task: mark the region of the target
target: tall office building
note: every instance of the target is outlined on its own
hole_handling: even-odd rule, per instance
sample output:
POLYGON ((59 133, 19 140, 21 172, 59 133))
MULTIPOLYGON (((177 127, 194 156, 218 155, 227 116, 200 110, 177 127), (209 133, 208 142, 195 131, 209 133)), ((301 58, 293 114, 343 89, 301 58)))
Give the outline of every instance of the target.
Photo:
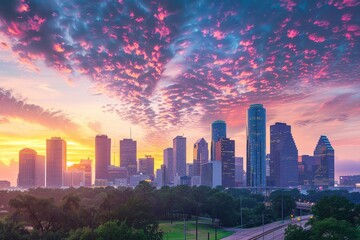
POLYGON ((291 127, 285 123, 280 123, 278 122, 270 126, 270 182, 276 187, 298 187, 298 151, 294 140, 291 131, 291 127))
POLYGON ((19 152, 19 164, 18 183, 18 187, 24 188, 26 189, 35 187, 35 167, 37 156, 37 152, 34 150, 27 148, 23 149, 19 152))
POLYGON ((137 142, 132 139, 122 139, 124 140, 120 140, 120 166, 128 169, 128 172, 129 176, 134 175, 137 173, 137 142))
POLYGON ((218 186, 222 186, 222 165, 221 161, 214 160, 216 161, 211 161, 202 165, 201 166, 201 185, 206 186, 208 186, 214 188, 218 186))
POLYGON ((211 125, 211 159, 212 161, 217 160, 216 157, 216 146, 215 146, 217 141, 222 138, 226 138, 226 125, 225 121, 219 120, 215 120, 211 125))
POLYGON ((251 104, 247 112, 247 171, 246 170, 247 177, 247 185, 250 187, 266 187, 266 111, 262 104, 251 104))
POLYGON ((141 174, 148 175, 152 178, 154 178, 154 158, 150 155, 145 155, 145 158, 139 158, 139 173, 141 174))
POLYGON ((245 183, 245 172, 243 166, 243 157, 235 157, 235 186, 238 187, 242 187, 246 186, 245 183))
POLYGON ((66 143, 63 139, 56 137, 51 138, 46 140, 46 186, 49 188, 59 188, 63 186, 63 176, 66 169, 66 143))
POLYGON ((299 185, 306 186, 314 186, 314 180, 317 172, 320 166, 320 158, 318 157, 306 155, 302 155, 298 157, 298 167, 299 185))
POLYGON ((220 160, 222 165, 222 186, 225 187, 234 187, 235 185, 235 141, 228 138, 222 138, 217 142, 216 143, 216 159, 220 160))
POLYGON ((326 136, 321 136, 314 151, 314 156, 321 158, 320 159, 320 166, 315 177, 315 185, 320 186, 326 187, 330 186, 334 186, 334 150, 329 140, 326 136))
POLYGON ((163 163, 165 167, 166 172, 165 173, 165 182, 166 184, 170 183, 174 181, 174 171, 173 154, 173 148, 167 148, 163 150, 163 163))
POLYGON ((83 172, 84 174, 84 181, 82 186, 90 187, 92 184, 92 168, 91 163, 92 165, 92 160, 90 159, 83 159, 78 163, 73 165, 68 168, 68 172, 83 172))
POLYGON ((108 167, 111 163, 111 139, 106 135, 97 135, 95 138, 95 179, 105 181, 108 179, 108 167))
POLYGON ((45 165, 45 156, 37 155, 37 158, 35 164, 35 188, 40 187, 45 187, 45 165))
POLYGON ((193 153, 193 176, 201 176, 201 165, 207 163, 209 159, 209 155, 208 144, 203 137, 194 144, 193 153))
POLYGON ((179 177, 186 176, 186 138, 181 136, 178 136, 173 139, 173 154, 174 170, 174 175, 178 175, 179 177))

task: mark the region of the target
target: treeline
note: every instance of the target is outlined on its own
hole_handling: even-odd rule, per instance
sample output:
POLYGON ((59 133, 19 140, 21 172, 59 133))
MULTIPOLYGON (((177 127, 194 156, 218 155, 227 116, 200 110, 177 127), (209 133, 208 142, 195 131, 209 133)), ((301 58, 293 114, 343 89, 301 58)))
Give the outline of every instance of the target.
POLYGON ((196 187, 183 186, 169 187, 164 187, 158 190, 146 182, 142 182, 135 189, 129 188, 105 188, 53 189, 30 189, 27 193, 15 192, 0 192, 0 212, 8 211, 0 223, 0 239, 121 239, 117 236, 127 236, 122 239, 148 239, 154 240, 162 239, 162 231, 159 227, 159 221, 169 221, 194 218, 198 216, 219 220, 222 227, 242 226, 247 228, 256 226, 274 221, 283 218, 288 218, 293 213, 296 206, 295 200, 307 200, 310 196, 316 198, 316 193, 307 196, 301 195, 297 189, 288 191, 278 190, 265 197, 261 194, 253 194, 247 189, 229 189, 219 188, 213 189, 204 186, 196 187), (114 236, 114 238, 105 237, 102 236, 114 236))
POLYGON ((285 231, 285 240, 316 240, 339 239, 356 240, 360 239, 360 205, 351 202, 343 196, 334 195, 332 196, 326 196, 317 202, 312 209, 313 217, 304 227, 296 225, 290 225, 285 231))

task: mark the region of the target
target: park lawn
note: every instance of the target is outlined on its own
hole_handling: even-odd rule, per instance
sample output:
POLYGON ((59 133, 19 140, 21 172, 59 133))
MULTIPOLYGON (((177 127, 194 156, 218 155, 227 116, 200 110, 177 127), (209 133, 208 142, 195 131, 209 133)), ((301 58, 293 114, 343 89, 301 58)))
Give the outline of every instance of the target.
MULTIPOLYGON (((174 240, 184 240, 184 221, 175 221, 171 224, 170 222, 161 222, 158 227, 164 232, 163 239, 165 240, 169 239, 174 240)), ((210 234, 210 240, 215 240, 215 229, 208 223, 200 222, 199 220, 198 227, 198 239, 204 240, 208 239, 208 231, 210 234)), ((186 221, 186 240, 195 240, 196 234, 196 230, 195 221, 186 221)), ((217 229, 217 239, 221 239, 233 234, 233 232, 228 231, 221 229, 217 229)))

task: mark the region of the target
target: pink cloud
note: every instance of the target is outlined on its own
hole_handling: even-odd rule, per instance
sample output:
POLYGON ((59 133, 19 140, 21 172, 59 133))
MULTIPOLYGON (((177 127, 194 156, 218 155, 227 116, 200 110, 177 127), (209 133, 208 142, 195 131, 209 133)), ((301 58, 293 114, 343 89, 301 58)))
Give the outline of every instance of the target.
POLYGON ((341 20, 344 21, 350 21, 352 17, 352 14, 347 13, 347 14, 342 15, 341 20))
POLYGON ((289 38, 293 38, 299 35, 299 31, 298 31, 294 29, 290 29, 289 31, 288 29, 287 35, 289 38))
POLYGON ((312 41, 317 43, 324 42, 325 40, 325 38, 321 36, 319 36, 315 34, 311 34, 307 37, 312 41))
POLYGON ((226 34, 220 31, 217 30, 213 32, 213 37, 217 39, 217 40, 221 40, 225 38, 226 36, 226 34))
POLYGON ((331 24, 330 23, 329 21, 322 21, 316 20, 314 23, 314 25, 316 25, 320 27, 327 27, 331 24))
POLYGON ((353 32, 360 30, 360 27, 357 25, 349 25, 347 28, 348 31, 353 32))

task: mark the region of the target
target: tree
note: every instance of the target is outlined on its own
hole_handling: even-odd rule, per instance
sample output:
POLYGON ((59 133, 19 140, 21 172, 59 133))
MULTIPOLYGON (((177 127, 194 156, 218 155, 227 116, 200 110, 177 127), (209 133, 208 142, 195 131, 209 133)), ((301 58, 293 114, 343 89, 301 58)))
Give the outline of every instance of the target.
POLYGON ((294 199, 289 195, 285 194, 283 195, 277 194, 279 195, 272 196, 271 199, 271 205, 274 212, 278 218, 289 216, 292 212, 292 210, 296 208, 296 203, 294 199))
POLYGON ((141 230, 136 230, 128 227, 124 222, 120 223, 117 221, 109 221, 98 227, 95 231, 97 235, 97 240, 145 240, 147 239, 145 233, 141 230))
POLYGON ((315 221, 312 225, 311 231, 311 235, 310 239, 313 240, 338 240, 342 239, 347 240, 354 240, 359 239, 357 235, 357 232, 355 228, 348 222, 344 220, 337 220, 334 218, 327 218, 319 221, 315 221))
POLYGON ((300 226, 290 224, 285 230, 285 240, 308 240, 310 236, 310 232, 307 230, 306 230, 300 226))
POLYGON ((7 221, 3 222, 4 221, 0 221, 0 240, 7 240, 11 239, 18 240, 26 240, 30 239, 30 235, 28 231, 23 228, 20 224, 15 224, 17 223, 7 221))
POLYGON ((360 207, 348 201, 345 197, 337 196, 333 196, 329 197, 325 197, 316 203, 316 205, 311 209, 314 215, 316 220, 322 220, 328 218, 333 218, 339 220, 344 220, 350 223, 354 226, 359 226, 360 222, 360 207))
POLYGON ((44 198, 37 198, 31 195, 25 194, 21 194, 14 198, 9 201, 9 205, 16 210, 12 217, 13 219, 18 220, 23 220, 28 222, 35 229, 39 230, 43 234, 49 231, 56 231, 63 227, 59 224, 65 217, 63 213, 60 208, 54 205, 54 200, 51 198, 46 199, 44 198))

